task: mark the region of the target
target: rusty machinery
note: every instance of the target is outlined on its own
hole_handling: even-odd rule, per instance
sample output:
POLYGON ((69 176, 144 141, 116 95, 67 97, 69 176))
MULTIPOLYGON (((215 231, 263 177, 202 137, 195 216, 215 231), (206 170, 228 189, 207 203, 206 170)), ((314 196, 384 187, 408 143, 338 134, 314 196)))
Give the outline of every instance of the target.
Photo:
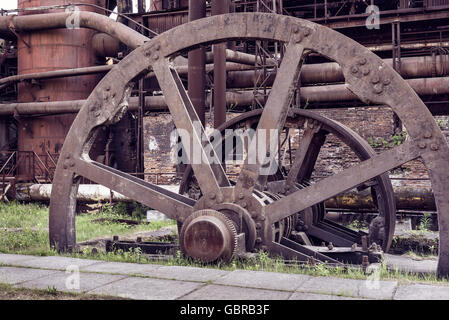
MULTIPOLYGON (((387 64, 363 46, 335 31, 308 21, 282 15, 255 13, 238 13, 205 18, 176 27, 142 44, 109 71, 84 103, 67 135, 58 163, 53 184, 50 208, 50 243, 60 250, 72 250, 76 244, 75 218, 76 194, 82 176, 157 210, 178 221, 180 226, 180 245, 185 255, 211 262, 220 259, 231 259, 238 249, 251 251, 262 249, 290 258, 311 261, 329 261, 337 263, 367 255, 375 259, 377 246, 370 245, 365 241, 378 242, 386 250, 391 240, 394 221, 390 184, 384 173, 413 159, 421 158, 429 171, 438 211, 440 238, 438 274, 443 277, 449 275, 449 204, 447 200, 449 173, 449 147, 432 115, 411 87, 387 64), (245 163, 235 181, 230 180, 221 164, 214 146, 221 148, 221 141, 201 141, 205 128, 193 125, 199 118, 171 61, 175 56, 206 44, 245 39, 277 41, 286 45, 285 53, 263 110, 239 117, 234 123, 250 123, 258 130, 275 129, 284 132, 294 127, 303 129, 302 143, 289 172, 277 172, 274 176, 261 175, 261 169, 271 165, 273 156, 268 153, 254 164, 245 163), (128 107, 131 88, 141 77, 154 72, 176 126, 189 133, 189 144, 198 148, 207 161, 192 164, 184 179, 184 194, 177 194, 95 161, 89 158, 89 149, 99 130, 118 121, 128 107), (404 124, 409 137, 403 144, 376 155, 354 132, 339 124, 314 114, 289 108, 299 75, 304 55, 314 51, 340 64, 348 89, 363 101, 390 106, 404 124), (344 191, 365 185, 372 185, 380 214, 371 225, 368 238, 359 233, 354 233, 323 218, 320 203, 344 191), (314 165, 314 156, 323 137, 330 132, 334 133, 360 157, 362 162, 310 185, 306 180, 314 165), (328 253, 329 249, 310 245, 307 239, 330 240, 342 246, 334 255, 328 253), (195 197, 187 196, 193 180, 193 174, 199 188, 195 197)), ((233 123, 226 123, 221 128, 232 127, 233 123)))

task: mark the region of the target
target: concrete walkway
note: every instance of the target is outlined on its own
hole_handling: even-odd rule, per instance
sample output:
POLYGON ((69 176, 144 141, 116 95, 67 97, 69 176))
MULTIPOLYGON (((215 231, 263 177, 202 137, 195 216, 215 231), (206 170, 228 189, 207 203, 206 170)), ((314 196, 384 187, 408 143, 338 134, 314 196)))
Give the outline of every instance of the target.
POLYGON ((420 284, 399 284, 395 281, 371 281, 326 277, 316 277, 305 275, 240 270, 228 271, 200 268, 111 262, 51 256, 45 257, 5 254, 0 254, 0 283, 7 283, 17 287, 40 289, 55 288, 60 291, 115 296, 134 299, 165 300, 302 300, 393 299, 397 300, 406 299, 449 299, 449 286, 420 284))

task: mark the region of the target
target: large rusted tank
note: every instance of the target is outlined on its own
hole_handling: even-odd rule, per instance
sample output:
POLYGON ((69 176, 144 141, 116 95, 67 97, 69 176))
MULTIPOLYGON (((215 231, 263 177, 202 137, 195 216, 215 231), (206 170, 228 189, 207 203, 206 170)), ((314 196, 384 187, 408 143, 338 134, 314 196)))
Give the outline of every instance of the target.
MULTIPOLYGON (((68 28, 60 29, 44 30, 20 35, 23 40, 18 40, 18 74, 23 74, 92 66, 98 64, 97 58, 92 47, 92 41, 95 31, 84 29, 76 28, 76 15, 74 19, 68 22, 68 28)), ((27 118, 19 118, 18 149, 26 151, 34 151, 45 159, 48 151, 51 154, 58 154, 73 120, 76 114, 66 114, 27 118)), ((98 74, 36 81, 20 83, 18 89, 18 102, 25 102, 66 101, 71 100, 86 99, 99 81, 98 74)), ((62 5, 70 4, 70 0, 18 0, 18 7, 22 9, 36 7, 62 5)), ((39 11, 29 11, 21 12, 22 15, 39 13, 58 12, 69 10, 63 9, 50 9, 39 11)), ((92 6, 80 6, 74 10, 93 11, 100 13, 105 12, 92 6)), ((104 7, 104 0, 85 0, 82 2, 104 7)), ((102 153, 101 149, 93 152, 102 153)))

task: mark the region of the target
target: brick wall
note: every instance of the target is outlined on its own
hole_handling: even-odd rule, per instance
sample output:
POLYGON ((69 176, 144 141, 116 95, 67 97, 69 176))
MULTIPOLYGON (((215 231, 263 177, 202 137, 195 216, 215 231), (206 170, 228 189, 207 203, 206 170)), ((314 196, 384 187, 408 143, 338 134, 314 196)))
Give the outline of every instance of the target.
MULTIPOLYGON (((144 119, 145 149, 145 171, 155 174, 146 177, 149 181, 156 182, 156 173, 158 173, 157 183, 162 184, 171 184, 177 182, 175 161, 177 154, 175 148, 177 141, 169 136, 175 127, 171 119, 171 115, 158 113, 144 119)), ((380 152, 385 149, 382 144, 392 144, 393 128, 393 114, 390 108, 384 107, 368 107, 364 108, 332 109, 316 110, 319 114, 340 122, 351 128, 374 146, 376 151, 380 152)), ((318 177, 331 175, 358 162, 358 159, 353 152, 333 135, 329 135, 321 150, 314 175, 318 177)), ((424 186, 429 187, 427 171, 421 162, 416 160, 405 164, 391 172, 394 185, 424 186)), ((439 116, 434 118, 449 140, 449 116, 439 116)), ((211 130, 213 120, 208 112, 206 116, 207 127, 206 132, 211 130)), ((293 155, 300 139, 296 136, 292 138, 293 155)), ((227 172, 232 174, 239 171, 239 166, 228 166, 227 172)), ((228 119, 240 115, 235 113, 228 113, 228 119)), ((290 159, 285 159, 287 166, 290 159)))

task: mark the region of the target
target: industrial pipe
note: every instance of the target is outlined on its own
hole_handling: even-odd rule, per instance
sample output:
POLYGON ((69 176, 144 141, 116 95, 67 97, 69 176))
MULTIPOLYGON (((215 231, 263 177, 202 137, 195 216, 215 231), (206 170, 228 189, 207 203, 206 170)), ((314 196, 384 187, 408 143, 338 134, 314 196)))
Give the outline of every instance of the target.
POLYGON ((0 87, 5 84, 22 81, 36 79, 47 79, 63 77, 77 76, 84 75, 101 73, 105 73, 112 69, 113 65, 101 65, 103 66, 98 66, 78 68, 60 70, 44 72, 24 74, 20 75, 16 75, 0 79, 0 87))
MULTIPOLYGON (((444 76, 449 74, 449 57, 440 55, 435 57, 435 61, 431 56, 404 58, 401 59, 401 76, 406 79, 413 78, 421 78, 439 76, 444 76)), ((301 84, 312 84, 327 83, 344 82, 345 80, 341 67, 336 63, 322 63, 320 64, 306 64, 302 67, 300 76, 301 84)), ((248 71, 244 72, 228 72, 227 85, 230 88, 253 88, 256 79, 260 79, 260 81, 265 81, 264 77, 259 76, 262 71, 248 71)), ((266 82, 268 86, 273 84, 276 73, 271 73, 266 82)), ((385 59, 383 60, 387 65, 392 66, 392 59, 385 59)))
MULTIPOLYGON (((262 64, 262 62, 260 58, 255 56, 255 55, 242 52, 228 49, 227 48, 225 52, 226 60, 226 61, 240 63, 242 64, 254 66, 257 62, 258 64, 262 64)), ((209 51, 210 52, 206 52, 206 63, 210 63, 213 62, 214 58, 214 53, 209 51)), ((275 59, 267 59, 266 62, 269 65, 274 66, 278 65, 275 59)))
MULTIPOLYGON (((430 188, 395 187, 394 190, 396 201, 397 210, 413 210, 436 211, 434 196, 430 188)), ((373 202, 370 194, 362 195, 357 192, 348 191, 330 199, 325 202, 326 208, 353 210, 375 210, 376 208, 373 202)), ((82 202, 115 201, 132 202, 133 200, 127 198, 121 194, 110 190, 110 189, 101 185, 93 184, 81 184, 78 189, 77 200, 82 202)), ((16 199, 20 201, 49 201, 51 192, 52 184, 16 184, 16 199)), ((163 188, 173 192, 178 193, 179 185, 159 185, 163 188)))
MULTIPOLYGON (((0 116, 5 115, 11 115, 16 112, 20 115, 47 114, 77 112, 86 100, 77 100, 75 101, 38 102, 32 103, 20 103, 0 104, 0 116)), ((300 90, 301 97, 304 101, 315 102, 355 101, 359 98, 349 90, 343 83, 342 85, 333 85, 302 87, 300 90)), ((449 77, 435 78, 413 79, 406 80, 409 84, 420 96, 449 94, 449 77)), ((247 106, 251 105, 254 98, 254 91, 226 91, 226 102, 228 107, 235 106, 247 106)), ((166 110, 167 106, 165 102, 164 96, 147 96, 145 100, 145 110, 166 110)), ((136 110, 138 106, 138 98, 131 96, 129 104, 129 110, 136 110)), ((208 104, 210 102, 210 93, 207 97, 208 104)))
MULTIPOLYGON (((396 206, 398 210, 410 210, 431 211, 436 211, 435 201, 433 193, 430 187, 418 187, 420 188, 412 187, 402 186, 400 187, 395 187, 394 191, 396 202, 396 206)), ((377 209, 373 202, 372 196, 369 194, 363 195, 355 191, 348 191, 326 201, 326 207, 331 208, 353 210, 370 210, 377 209)))
POLYGON ((0 16, 0 37, 11 38, 15 38, 15 34, 11 32, 11 26, 17 32, 30 32, 38 30, 67 28, 67 21, 73 18, 74 14, 79 15, 79 27, 92 29, 109 35, 116 38, 129 47, 135 48, 143 44, 150 39, 132 29, 103 15, 92 12, 81 11, 74 12, 65 12, 18 16, 16 15, 0 16))
MULTIPOLYGON (((91 74, 101 73, 105 73, 111 70, 115 65, 103 65, 101 66, 87 67, 81 68, 67 69, 35 73, 16 75, 0 79, 0 89, 12 83, 16 82, 20 82, 26 80, 51 79, 63 77, 67 77, 84 75, 91 74)), ((254 69, 245 65, 230 62, 226 64, 226 71, 242 71, 254 69)), ((174 66, 179 75, 184 75, 188 74, 188 65, 182 65, 178 66, 174 66)), ((210 65, 206 65, 206 72, 212 72, 214 67, 211 63, 210 65)), ((155 76, 153 72, 150 72, 145 78, 151 78, 155 76)))

